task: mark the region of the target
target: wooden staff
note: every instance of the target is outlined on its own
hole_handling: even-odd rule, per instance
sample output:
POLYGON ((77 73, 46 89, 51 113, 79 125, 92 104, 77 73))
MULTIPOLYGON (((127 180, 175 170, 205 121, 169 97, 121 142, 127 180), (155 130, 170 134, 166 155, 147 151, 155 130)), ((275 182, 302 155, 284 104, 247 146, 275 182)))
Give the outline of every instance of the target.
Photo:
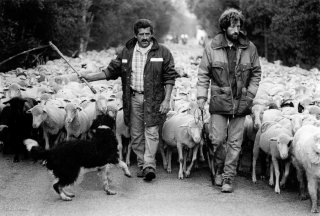
POLYGON ((81 76, 79 72, 71 65, 60 51, 51 41, 49 41, 49 45, 63 58, 66 62, 74 71, 78 76, 80 80, 84 82, 90 89, 95 95, 97 92, 93 87, 93 86, 89 84, 89 83, 85 78, 81 76))

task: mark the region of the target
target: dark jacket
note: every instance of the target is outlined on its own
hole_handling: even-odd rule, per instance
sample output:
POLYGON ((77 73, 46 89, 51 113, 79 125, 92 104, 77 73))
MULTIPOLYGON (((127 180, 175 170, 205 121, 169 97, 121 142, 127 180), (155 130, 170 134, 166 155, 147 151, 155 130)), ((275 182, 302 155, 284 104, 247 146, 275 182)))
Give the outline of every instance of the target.
MULTIPOLYGON (((149 127, 161 124, 165 119, 165 114, 159 113, 160 106, 165 97, 165 92, 164 85, 169 84, 174 85, 177 74, 174 68, 174 61, 171 53, 167 48, 162 45, 158 44, 157 40, 153 38, 153 44, 150 51, 149 51, 144 71, 144 98, 145 102, 144 111, 144 117, 145 125, 149 127)), ((137 38, 133 38, 127 42, 125 46, 116 59, 111 61, 107 69, 105 72, 107 80, 120 78, 121 76, 123 93, 123 98, 124 120, 126 125, 130 125, 130 113, 132 92, 130 91, 130 87, 132 71, 132 60, 134 48, 137 42, 137 38)))
POLYGON ((239 43, 237 46, 236 57, 235 78, 236 80, 234 88, 231 85, 231 80, 232 78, 229 72, 227 55, 226 50, 228 47, 227 42, 223 33, 219 33, 205 49, 198 71, 197 94, 198 99, 202 98, 207 99, 209 86, 211 79, 211 86, 210 90, 211 96, 209 106, 209 110, 211 114, 223 114, 241 116, 251 113, 252 102, 257 92, 260 80, 261 80, 261 69, 258 54, 255 45, 251 42, 241 33, 239 36, 239 43))

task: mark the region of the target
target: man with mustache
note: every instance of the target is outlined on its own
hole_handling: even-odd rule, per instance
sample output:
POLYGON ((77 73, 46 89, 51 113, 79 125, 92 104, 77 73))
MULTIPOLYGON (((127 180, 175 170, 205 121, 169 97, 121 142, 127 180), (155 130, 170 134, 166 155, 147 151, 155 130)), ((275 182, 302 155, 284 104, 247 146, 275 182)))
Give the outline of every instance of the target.
POLYGON ((170 99, 173 86, 177 75, 172 54, 166 47, 158 43, 154 36, 154 28, 152 22, 147 19, 138 19, 133 26, 134 37, 127 42, 125 46, 119 53, 115 60, 112 60, 106 69, 98 73, 90 73, 82 76, 87 80, 92 81, 105 79, 109 80, 121 77, 122 82, 124 119, 125 123, 130 129, 132 148, 137 156, 137 164, 139 168, 137 176, 142 177, 147 181, 152 181, 155 177, 156 163, 155 156, 157 151, 159 140, 159 127, 164 121, 167 113, 170 109, 170 99))
POLYGON ((209 111, 211 115, 209 131, 212 145, 217 149, 215 157, 216 173, 214 180, 215 185, 222 186, 221 192, 233 192, 233 184, 236 174, 236 170, 243 137, 245 116, 251 113, 252 102, 257 92, 260 79, 261 79, 261 69, 257 50, 254 44, 248 40, 241 30, 244 24, 244 17, 240 11, 235 9, 226 9, 219 18, 219 23, 221 31, 213 39, 211 43, 206 46, 204 52, 198 71, 197 94, 198 103, 199 107, 203 109, 208 97, 208 89, 210 89, 209 107, 209 111))

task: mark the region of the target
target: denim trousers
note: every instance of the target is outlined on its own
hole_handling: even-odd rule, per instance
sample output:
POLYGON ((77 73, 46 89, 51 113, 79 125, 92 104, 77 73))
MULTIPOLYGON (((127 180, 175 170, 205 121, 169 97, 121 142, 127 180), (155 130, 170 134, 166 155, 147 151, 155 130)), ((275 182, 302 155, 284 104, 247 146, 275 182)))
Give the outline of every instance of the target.
POLYGON ((220 174, 222 173, 223 179, 229 178, 229 179, 233 180, 236 175, 236 170, 242 143, 243 139, 244 127, 245 116, 237 117, 228 116, 224 115, 212 114, 210 118, 210 131, 212 139, 211 140, 212 144, 216 146, 215 161, 215 166, 218 168, 217 173, 220 174))
POLYGON ((152 167, 150 168, 156 169, 156 160, 155 158, 158 146, 159 140, 159 126, 146 127, 144 119, 144 94, 134 93, 131 99, 130 122, 130 129, 132 149, 137 156, 137 163, 138 167, 142 167, 143 169, 147 167, 152 167))

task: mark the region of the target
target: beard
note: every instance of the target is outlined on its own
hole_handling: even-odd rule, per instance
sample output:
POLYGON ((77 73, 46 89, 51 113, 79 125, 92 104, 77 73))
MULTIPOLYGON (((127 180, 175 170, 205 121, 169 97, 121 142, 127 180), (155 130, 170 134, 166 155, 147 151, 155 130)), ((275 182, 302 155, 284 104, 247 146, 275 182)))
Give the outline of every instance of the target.
POLYGON ((230 34, 226 33, 226 35, 229 41, 230 40, 232 42, 237 42, 239 37, 239 34, 238 33, 230 34))

